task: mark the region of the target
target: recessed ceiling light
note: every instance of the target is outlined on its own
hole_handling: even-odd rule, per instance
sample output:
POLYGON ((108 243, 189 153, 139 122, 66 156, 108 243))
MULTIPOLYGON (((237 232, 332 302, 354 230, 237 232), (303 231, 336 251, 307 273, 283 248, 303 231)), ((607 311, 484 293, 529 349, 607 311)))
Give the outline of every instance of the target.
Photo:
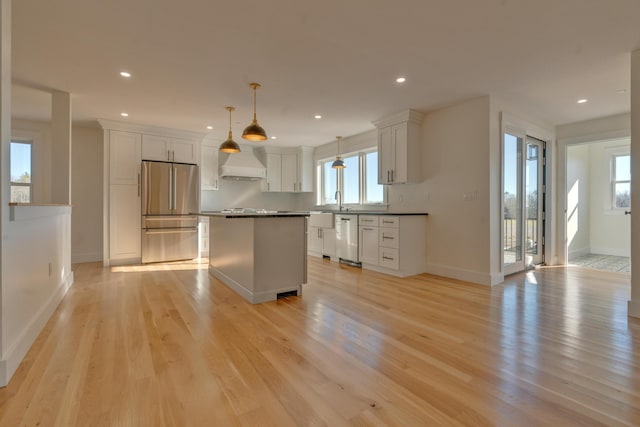
POLYGON ((208 130, 212 130, 213 128, 213 126, 208 126, 206 127, 208 130))
POLYGON ((277 139, 277 136, 271 136, 270 138, 273 140, 277 139))
POLYGON ((406 82, 406 78, 404 77, 398 77, 396 80, 397 83, 402 83, 406 82))
POLYGON ((320 115, 315 115, 314 118, 316 119, 320 119, 323 117, 320 115))
POLYGON ((581 99, 577 101, 578 104, 582 104, 587 102, 589 100, 585 99, 581 99))
POLYGON ((121 71, 120 74, 121 76, 126 78, 131 77, 131 74, 130 73, 125 71, 121 71))
POLYGON ((123 112, 119 114, 123 117, 128 117, 129 115, 128 113, 124 112, 123 112))

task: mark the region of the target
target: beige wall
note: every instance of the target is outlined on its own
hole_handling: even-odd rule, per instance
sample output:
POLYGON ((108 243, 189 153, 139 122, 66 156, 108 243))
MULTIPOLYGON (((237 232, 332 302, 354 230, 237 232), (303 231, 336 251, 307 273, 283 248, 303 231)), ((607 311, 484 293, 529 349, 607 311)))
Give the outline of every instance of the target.
POLYGON ((103 153, 102 130, 96 128, 74 127, 72 131, 72 174, 71 191, 72 207, 71 230, 71 252, 72 262, 102 261, 103 219, 103 196, 103 153))

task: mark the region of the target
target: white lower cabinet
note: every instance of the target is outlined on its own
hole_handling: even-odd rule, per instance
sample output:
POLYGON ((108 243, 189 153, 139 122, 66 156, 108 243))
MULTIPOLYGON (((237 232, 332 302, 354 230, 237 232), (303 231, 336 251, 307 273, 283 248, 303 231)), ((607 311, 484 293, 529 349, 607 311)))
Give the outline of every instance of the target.
POLYGON ((139 262, 141 255, 141 207, 139 187, 136 185, 126 185, 116 184, 110 186, 110 207, 109 216, 110 246, 109 257, 111 261, 116 263, 125 262, 139 262))
POLYGON ((335 258, 335 228, 326 228, 313 226, 309 226, 308 233, 308 255, 319 257, 324 257, 335 258))
POLYGON ((378 264, 379 248, 379 237, 378 216, 360 215, 359 218, 359 259, 362 264, 378 264))
POLYGON ((427 263, 426 256, 426 215, 403 215, 399 216, 387 215, 360 215, 359 240, 359 252, 360 260, 364 269, 369 269, 401 277, 409 276, 426 272, 427 263))
POLYGON ((205 257, 205 258, 209 256, 209 217, 200 217, 199 222, 199 251, 200 257, 205 257))

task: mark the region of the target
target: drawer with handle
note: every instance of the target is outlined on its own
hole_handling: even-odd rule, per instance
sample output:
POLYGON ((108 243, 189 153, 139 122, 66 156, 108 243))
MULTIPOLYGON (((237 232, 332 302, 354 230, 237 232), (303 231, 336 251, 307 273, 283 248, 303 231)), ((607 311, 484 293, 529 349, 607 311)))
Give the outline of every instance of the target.
POLYGON ((362 226, 377 227, 379 224, 379 217, 375 215, 359 215, 359 224, 362 226))
POLYGON ((379 227, 379 244, 381 247, 394 248, 399 248, 399 228, 379 227))
POLYGON ((397 216, 382 215, 379 220, 379 226, 382 227, 386 227, 399 228, 399 217, 397 216))
POLYGON ((396 248, 392 248, 380 247, 379 254, 379 266, 397 270, 399 269, 399 250, 396 248))

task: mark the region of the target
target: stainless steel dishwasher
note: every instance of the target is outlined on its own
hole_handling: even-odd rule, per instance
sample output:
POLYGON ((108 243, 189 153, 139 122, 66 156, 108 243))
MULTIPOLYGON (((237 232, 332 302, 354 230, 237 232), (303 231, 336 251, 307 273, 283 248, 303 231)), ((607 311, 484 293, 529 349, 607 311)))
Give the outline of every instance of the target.
POLYGON ((336 255, 341 262, 345 262, 354 265, 360 266, 358 251, 358 214, 336 214, 335 217, 336 243, 336 255))

